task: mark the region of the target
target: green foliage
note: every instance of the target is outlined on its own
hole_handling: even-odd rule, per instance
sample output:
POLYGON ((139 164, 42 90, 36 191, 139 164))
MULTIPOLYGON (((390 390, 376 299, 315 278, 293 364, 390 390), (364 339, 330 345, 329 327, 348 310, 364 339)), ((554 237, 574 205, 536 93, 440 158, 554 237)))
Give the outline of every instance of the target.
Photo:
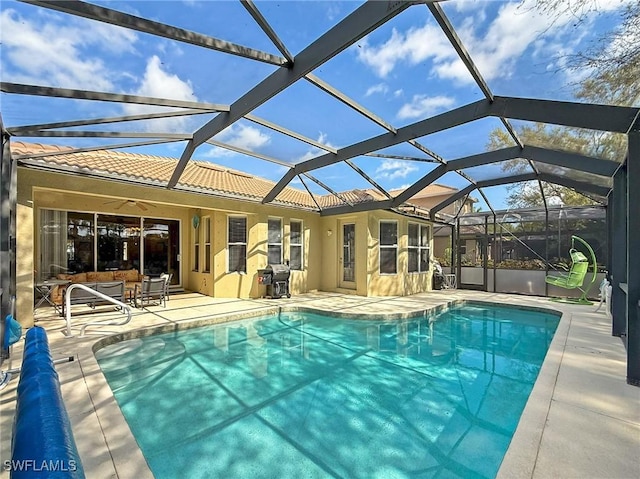
POLYGON ((445 257, 441 258, 442 257, 437 257, 435 258, 438 263, 443 267, 447 267, 451 266, 450 258, 452 257, 445 255, 445 257))
MULTIPOLYGON (((639 90, 640 66, 640 1, 631 1, 618 11, 620 20, 618 27, 602 34, 600 38, 584 51, 566 57, 567 67, 572 70, 589 71, 590 75, 578 85, 576 97, 585 101, 617 105, 637 105, 640 100, 639 90)), ((571 15, 577 24, 585 22, 588 16, 599 13, 600 4, 599 0, 537 0, 535 8, 558 18, 564 15, 571 15)))
POLYGON ((496 266, 496 268, 501 269, 507 269, 530 270, 546 270, 546 264, 542 261, 538 259, 530 259, 520 260, 510 259, 506 259, 499 262, 496 266))
MULTIPOLYGON (((640 34, 640 1, 629 2, 620 12, 621 20, 619 27, 604 34, 586 50, 565 58, 569 69, 592 72, 575 86, 575 98, 586 102, 616 105, 637 105, 640 101, 640 34)), ((519 127, 517 132, 524 144, 579 153, 588 156, 622 162, 626 154, 626 135, 536 124, 519 127)), ((543 12, 552 14, 557 18, 570 14, 578 25, 586 20, 587 16, 598 13, 599 3, 595 0, 537 0, 535 8, 543 12)), ((508 206, 516 208, 544 206, 543 198, 538 182, 508 186, 508 206)), ((594 204, 593 200, 569 188, 543 183, 545 198, 549 204, 579 205, 594 204)), ((491 133, 487 146, 488 151, 513 145, 513 140, 504 129, 498 128, 491 133)), ((504 170, 515 174, 531 170, 526 160, 514 159, 503 163, 504 170)), ((593 182, 591 175, 572 172, 570 178, 586 182, 593 182)))

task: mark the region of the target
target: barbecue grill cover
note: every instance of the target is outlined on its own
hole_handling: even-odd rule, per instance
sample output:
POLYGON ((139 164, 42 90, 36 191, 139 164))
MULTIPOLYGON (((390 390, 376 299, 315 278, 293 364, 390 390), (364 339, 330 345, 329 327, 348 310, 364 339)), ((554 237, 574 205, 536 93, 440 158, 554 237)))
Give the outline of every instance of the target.
POLYGON ((267 266, 266 270, 272 270, 273 277, 273 281, 279 281, 288 280, 290 275, 290 269, 288 265, 284 264, 272 264, 267 266))

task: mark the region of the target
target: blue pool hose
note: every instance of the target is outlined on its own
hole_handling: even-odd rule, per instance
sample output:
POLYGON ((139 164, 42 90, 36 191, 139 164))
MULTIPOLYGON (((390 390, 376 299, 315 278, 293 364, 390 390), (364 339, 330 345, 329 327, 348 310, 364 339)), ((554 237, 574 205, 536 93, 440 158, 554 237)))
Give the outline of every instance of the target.
POLYGON ((21 372, 17 390, 17 401, 10 469, 10 479, 35 479, 48 478, 85 479, 84 473, 73 435, 69 419, 62 398, 58 375, 54 367, 45 330, 36 326, 27 331, 21 372))

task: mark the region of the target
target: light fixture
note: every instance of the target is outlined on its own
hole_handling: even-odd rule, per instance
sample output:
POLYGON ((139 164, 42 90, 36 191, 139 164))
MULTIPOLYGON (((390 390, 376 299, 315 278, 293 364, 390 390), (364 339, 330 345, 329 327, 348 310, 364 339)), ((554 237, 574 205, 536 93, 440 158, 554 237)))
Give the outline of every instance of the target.
POLYGON ((200 223, 200 218, 197 214, 193 216, 192 220, 192 224, 194 229, 197 229, 200 223))
POLYGON ((327 231, 327 235, 328 237, 332 236, 333 232, 331 229, 328 229, 327 231))

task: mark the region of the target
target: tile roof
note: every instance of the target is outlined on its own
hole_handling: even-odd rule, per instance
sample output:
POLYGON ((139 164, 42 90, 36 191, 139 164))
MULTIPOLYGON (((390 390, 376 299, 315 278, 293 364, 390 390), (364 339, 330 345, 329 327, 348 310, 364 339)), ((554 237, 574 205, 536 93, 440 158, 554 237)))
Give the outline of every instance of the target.
MULTIPOLYGON (((173 158, 123 152, 115 150, 100 150, 73 152, 73 148, 61 146, 29 143, 17 141, 11 143, 12 154, 17 156, 32 155, 28 159, 29 163, 45 168, 56 169, 64 168, 72 171, 85 172, 96 176, 116 178, 122 180, 161 186, 166 186, 179 160, 173 158)), ((210 162, 191 160, 187 165, 177 185, 178 188, 257 201, 261 201, 273 187, 275 182, 240 171, 231 169, 210 162)), ((315 199, 322 208, 341 206, 347 203, 354 204, 388 199, 385 195, 374 189, 355 189, 339 193, 340 198, 332 194, 316 195, 315 199)), ((282 205, 316 210, 317 206, 310 194, 306 191, 287 186, 277 197, 274 203, 282 205)), ((414 198, 451 194, 458 191, 454 188, 433 183, 417 194, 414 198)), ((403 189, 389 191, 391 196, 397 196, 403 189)))
MULTIPOLYGON (((436 183, 432 183, 425 188, 421 190, 412 197, 415 198, 421 198, 444 195, 450 196, 458 191, 458 189, 444 185, 436 183)), ((404 191, 404 189, 400 189, 396 190, 391 190, 389 193, 394 197, 404 191)))
MULTIPOLYGON (((45 155, 30 158, 29 163, 50 168, 67 168, 73 171, 88 172, 97 176, 109 176, 125 180, 163 186, 167 184, 177 164, 178 159, 158 156, 122 152, 114 150, 100 150, 72 153, 73 148, 51 145, 35 144, 20 142, 11 142, 11 150, 13 155, 45 155)), ((178 183, 179 188, 190 189, 222 195, 260 201, 276 184, 272 181, 204 161, 189 161, 178 183)), ((276 197, 276 203, 289 206, 318 209, 308 192, 287 187, 276 197)))

